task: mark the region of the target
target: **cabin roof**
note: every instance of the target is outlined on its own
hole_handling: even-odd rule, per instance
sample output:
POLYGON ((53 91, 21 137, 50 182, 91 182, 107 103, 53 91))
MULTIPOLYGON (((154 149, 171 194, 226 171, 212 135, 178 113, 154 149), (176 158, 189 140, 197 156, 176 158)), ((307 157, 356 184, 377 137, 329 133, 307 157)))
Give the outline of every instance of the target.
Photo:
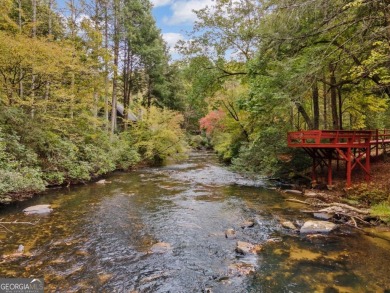
MULTIPOLYGON (((134 113, 130 110, 129 109, 127 116, 127 120, 133 121, 134 122, 138 121, 138 119, 134 113)), ((119 115, 123 117, 124 113, 124 107, 121 103, 117 103, 117 104, 116 108, 119 115)))

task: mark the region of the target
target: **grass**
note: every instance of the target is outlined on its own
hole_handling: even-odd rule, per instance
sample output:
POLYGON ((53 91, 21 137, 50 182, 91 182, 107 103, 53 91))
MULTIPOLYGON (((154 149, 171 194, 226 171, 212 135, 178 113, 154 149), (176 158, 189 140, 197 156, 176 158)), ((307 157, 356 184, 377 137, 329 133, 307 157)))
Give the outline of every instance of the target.
POLYGON ((373 216, 377 216, 383 221, 387 223, 390 223, 390 204, 386 203, 387 202, 383 202, 372 206, 371 209, 371 213, 373 216))

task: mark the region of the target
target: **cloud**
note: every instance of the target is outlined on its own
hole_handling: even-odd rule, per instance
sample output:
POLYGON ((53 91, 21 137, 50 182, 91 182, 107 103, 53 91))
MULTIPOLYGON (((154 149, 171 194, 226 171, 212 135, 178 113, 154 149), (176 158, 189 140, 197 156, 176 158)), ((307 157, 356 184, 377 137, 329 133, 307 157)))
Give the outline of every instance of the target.
MULTIPOLYGON (((192 10, 199 10, 208 6, 213 6, 213 0, 189 0, 187 1, 176 1, 171 4, 170 8, 172 11, 172 16, 164 18, 164 22, 168 24, 173 25, 185 23, 193 23, 196 19, 196 15, 192 10)), ((154 0, 158 2, 168 1, 169 0, 154 0)))
POLYGON ((176 43, 180 40, 184 40, 184 36, 183 35, 179 33, 174 33, 170 32, 168 33, 163 33, 162 36, 166 43, 169 48, 170 53, 176 53, 175 47, 176 43))
POLYGON ((154 7, 158 7, 165 6, 172 4, 172 0, 153 0, 151 1, 154 7))
POLYGON ((92 21, 90 16, 84 13, 79 14, 77 17, 76 15, 75 21, 77 26, 80 26, 82 22, 86 20, 88 21, 92 21))

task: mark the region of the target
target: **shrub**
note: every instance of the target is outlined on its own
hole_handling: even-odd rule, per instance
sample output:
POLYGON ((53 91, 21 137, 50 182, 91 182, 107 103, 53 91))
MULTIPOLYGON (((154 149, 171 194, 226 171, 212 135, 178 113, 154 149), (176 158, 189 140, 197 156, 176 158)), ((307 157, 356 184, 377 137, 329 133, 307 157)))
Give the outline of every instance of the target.
POLYGON ((138 152, 144 160, 154 164, 162 164, 169 158, 176 160, 182 159, 186 156, 187 144, 184 131, 181 127, 183 120, 183 116, 177 112, 166 109, 161 109, 152 106, 148 111, 143 120, 138 122, 130 131, 128 135, 132 137, 138 152))
POLYGON ((378 204, 384 201, 388 200, 390 192, 389 188, 384 186, 378 186, 373 183, 363 183, 347 191, 347 196, 349 199, 356 200, 367 205, 378 204))
POLYGON ((378 216, 381 220, 385 222, 390 223, 390 203, 388 202, 383 202, 372 206, 371 209, 371 214, 374 216, 378 216))

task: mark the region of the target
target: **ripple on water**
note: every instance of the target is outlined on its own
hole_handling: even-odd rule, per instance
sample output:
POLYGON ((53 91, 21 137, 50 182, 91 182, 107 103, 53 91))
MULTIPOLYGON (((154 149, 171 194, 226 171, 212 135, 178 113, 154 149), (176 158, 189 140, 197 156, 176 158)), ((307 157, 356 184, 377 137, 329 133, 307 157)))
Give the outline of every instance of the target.
POLYGON ((362 292, 366 291, 379 292, 390 287, 390 270, 387 263, 390 258, 390 244, 383 239, 363 236, 342 230, 337 234, 316 239, 310 239, 288 232, 279 225, 280 219, 304 221, 307 215, 299 212, 302 207, 298 205, 287 205, 280 194, 263 188, 263 180, 254 180, 230 171, 217 163, 214 154, 194 153, 187 162, 160 168, 149 168, 129 173, 118 172, 106 177, 110 184, 102 185, 93 184, 52 191, 27 203, 6 210, 0 216, 5 221, 17 221, 32 220, 21 213, 24 207, 34 204, 51 204, 55 210, 50 216, 38 218, 38 225, 11 227, 12 233, 0 238, 0 275, 11 277, 44 277, 49 292, 202 292, 294 292, 362 292), (237 241, 263 245, 263 250, 255 254, 240 255, 235 252, 237 241), (19 257, 5 257, 16 252, 20 244, 24 245, 26 254, 19 257), (225 232, 228 228, 235 231, 236 239, 226 239, 225 232), (247 219, 255 222, 253 227, 242 226, 247 219), (163 247, 154 253, 159 242, 163 247), (282 240, 270 242, 272 238, 282 240))

